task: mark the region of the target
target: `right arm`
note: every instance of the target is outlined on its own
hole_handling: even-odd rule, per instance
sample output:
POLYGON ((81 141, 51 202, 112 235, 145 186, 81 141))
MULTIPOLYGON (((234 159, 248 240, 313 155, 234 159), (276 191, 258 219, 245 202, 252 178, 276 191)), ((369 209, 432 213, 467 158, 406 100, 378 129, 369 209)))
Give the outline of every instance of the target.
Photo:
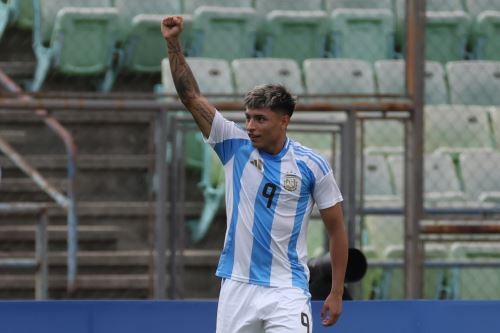
POLYGON ((207 138, 209 137, 213 120, 215 115, 215 109, 201 93, 195 78, 183 54, 179 40, 179 36, 183 27, 183 19, 179 16, 169 16, 162 20, 161 30, 163 35, 167 42, 168 56, 173 80, 180 99, 187 109, 192 115, 203 135, 207 138))

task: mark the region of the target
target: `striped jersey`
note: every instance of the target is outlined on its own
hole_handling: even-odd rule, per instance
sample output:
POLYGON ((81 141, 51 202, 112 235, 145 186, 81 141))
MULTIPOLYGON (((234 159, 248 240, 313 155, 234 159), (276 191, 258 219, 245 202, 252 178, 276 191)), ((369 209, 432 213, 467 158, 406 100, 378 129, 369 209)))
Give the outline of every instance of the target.
POLYGON ((224 166, 225 173, 227 226, 224 245, 216 273, 218 277, 266 286, 279 287, 297 287, 308 291, 309 271, 307 265, 307 228, 310 214, 315 202, 320 210, 328 208, 343 200, 333 175, 332 169, 325 159, 311 150, 288 138, 280 153, 272 155, 253 147, 246 131, 233 122, 227 120, 217 111, 213 121, 210 136, 206 141, 213 147, 224 166))

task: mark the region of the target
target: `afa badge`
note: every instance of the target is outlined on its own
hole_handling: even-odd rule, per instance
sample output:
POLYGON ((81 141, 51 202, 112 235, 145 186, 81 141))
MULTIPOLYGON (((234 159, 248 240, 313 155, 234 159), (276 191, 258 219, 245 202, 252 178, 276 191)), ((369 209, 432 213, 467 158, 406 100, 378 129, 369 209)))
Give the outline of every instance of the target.
POLYGON ((293 192, 297 189, 298 185, 298 178, 296 175, 292 174, 287 174, 284 179, 284 182, 283 187, 288 191, 293 192))

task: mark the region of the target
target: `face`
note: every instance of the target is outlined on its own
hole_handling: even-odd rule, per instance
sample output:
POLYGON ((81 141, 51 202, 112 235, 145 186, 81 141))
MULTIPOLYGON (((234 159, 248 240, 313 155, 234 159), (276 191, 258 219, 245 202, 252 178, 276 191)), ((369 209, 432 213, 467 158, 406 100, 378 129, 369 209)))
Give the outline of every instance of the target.
POLYGON ((273 155, 279 153, 283 147, 286 139, 286 131, 290 118, 289 116, 283 113, 271 111, 269 108, 263 108, 259 109, 247 109, 245 113, 246 119, 246 126, 247 132, 254 147, 262 150, 273 155))

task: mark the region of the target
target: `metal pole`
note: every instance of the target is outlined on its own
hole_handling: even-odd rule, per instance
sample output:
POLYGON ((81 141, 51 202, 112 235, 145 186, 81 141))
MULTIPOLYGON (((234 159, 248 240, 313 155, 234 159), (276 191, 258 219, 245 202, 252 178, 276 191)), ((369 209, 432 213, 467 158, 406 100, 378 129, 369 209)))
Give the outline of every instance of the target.
POLYGON ((47 209, 43 208, 40 212, 40 215, 36 230, 36 251, 35 255, 36 255, 37 270, 35 278, 35 299, 40 300, 47 299, 48 295, 48 267, 47 238, 47 234, 48 216, 47 209))
POLYGON ((166 203, 167 198, 166 189, 166 144, 167 140, 166 127, 166 111, 162 109, 156 113, 155 132, 156 160, 157 190, 156 205, 155 241, 155 267, 156 275, 154 289, 154 297, 157 299, 165 299, 166 281, 165 273, 166 261, 165 255, 166 245, 166 218, 167 220, 166 203))
POLYGON ((405 295, 407 299, 417 299, 423 297, 423 248, 420 238, 419 224, 423 214, 423 116, 425 49, 425 0, 406 0, 407 31, 406 86, 408 96, 413 100, 414 108, 410 119, 406 121, 405 132, 405 233, 404 243, 405 247, 405 295))
POLYGON ((177 239, 177 231, 176 220, 178 216, 177 197, 179 194, 179 182, 177 178, 179 177, 179 165, 178 161, 180 152, 179 153, 178 130, 178 119, 174 116, 170 118, 170 122, 169 131, 171 135, 171 154, 169 174, 170 181, 169 182, 170 186, 169 187, 170 192, 169 199, 170 206, 169 219, 169 288, 168 295, 170 299, 175 299, 177 295, 177 239))
POLYGON ((355 224, 356 218, 356 198, 355 194, 356 190, 356 115, 350 109, 347 114, 347 121, 342 132, 343 136, 342 143, 342 179, 341 186, 344 198, 343 206, 345 215, 345 221, 348 231, 348 239, 349 247, 355 247, 356 243, 356 228, 355 224))

